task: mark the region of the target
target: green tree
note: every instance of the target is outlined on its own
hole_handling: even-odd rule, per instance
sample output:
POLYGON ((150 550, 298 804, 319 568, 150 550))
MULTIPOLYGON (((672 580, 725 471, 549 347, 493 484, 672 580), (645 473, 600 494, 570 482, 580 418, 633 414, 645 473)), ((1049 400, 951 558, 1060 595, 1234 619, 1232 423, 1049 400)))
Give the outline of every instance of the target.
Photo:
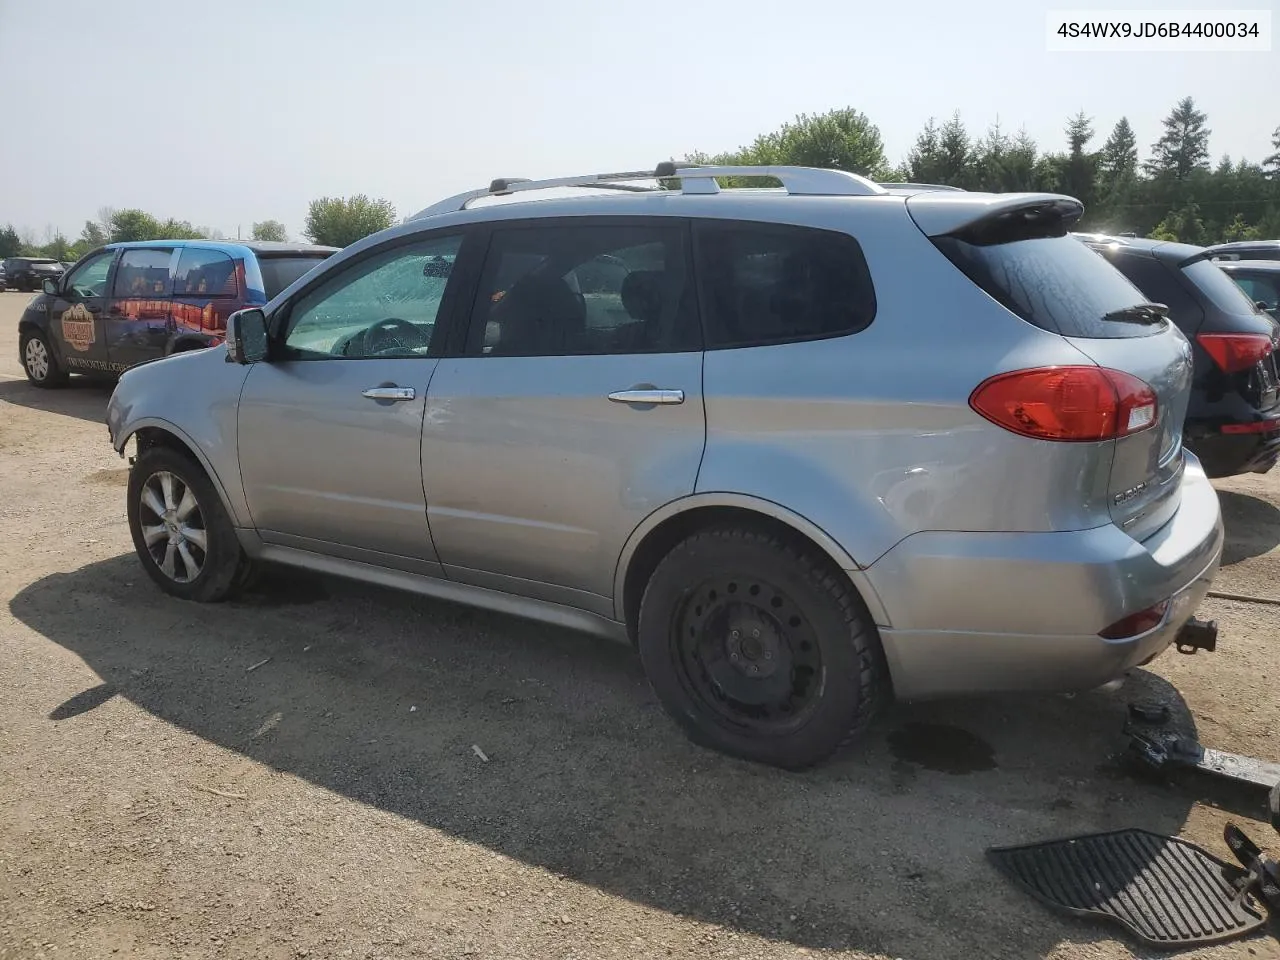
POLYGON ((79 239, 76 244, 83 252, 100 246, 108 242, 108 234, 97 221, 86 220, 79 239))
POLYGON ((1202 245, 1206 242, 1204 223, 1200 216, 1199 204, 1192 202, 1166 216, 1151 232, 1150 237, 1154 239, 1202 245))
POLYGON ((6 258, 19 255, 22 247, 22 241, 17 231, 12 224, 7 224, 0 232, 0 258, 6 258))
POLYGON ((335 198, 325 197, 312 201, 309 207, 304 232, 307 238, 314 243, 342 247, 347 246, 366 236, 387 228, 395 223, 395 208, 389 201, 371 199, 365 195, 357 195, 349 198, 335 198))
POLYGON ((1209 139, 1211 132, 1206 126, 1207 116, 1197 109, 1193 98, 1188 96, 1182 99, 1164 121, 1164 133, 1152 147, 1152 157, 1144 166, 1152 177, 1170 177, 1178 181, 1188 181, 1196 171, 1206 171, 1209 167, 1209 139))
POLYGON ((1068 140, 1068 154, 1062 167, 1061 180, 1063 192, 1080 200, 1088 210, 1093 203, 1096 193, 1095 185, 1098 163, 1097 154, 1086 152, 1085 148, 1094 135, 1092 120, 1081 111, 1069 119, 1065 132, 1068 140))
POLYGON ((1280 126, 1277 126, 1272 135, 1271 143, 1273 148, 1276 152, 1265 158, 1262 163, 1262 167, 1266 172, 1266 176, 1270 179, 1275 179, 1280 178, 1280 126))
POLYGON ((975 186, 975 156, 971 139, 958 111, 940 129, 938 139, 938 154, 941 178, 938 182, 942 184, 957 186, 968 189, 975 186))
POLYGON ((1241 213, 1236 213, 1233 219, 1221 232, 1221 242, 1227 242, 1256 240, 1261 238, 1261 233, 1257 227, 1246 224, 1241 213))
POLYGON ((58 232, 50 241, 40 248, 39 252, 41 256, 63 261, 75 259, 72 255, 72 245, 62 233, 58 232))
POLYGON ((282 242, 288 239, 286 228, 282 222, 273 219, 269 219, 264 221, 252 223, 252 239, 259 241, 271 241, 282 242))
POLYGON ((919 183, 940 183, 943 166, 941 158, 940 137, 938 128, 934 118, 930 117, 915 142, 906 160, 907 180, 919 183))
POLYGON ((209 232, 206 228, 193 227, 189 221, 181 221, 173 218, 169 218, 158 224, 155 239, 201 239, 206 237, 209 232))
POLYGON ((1104 145, 1098 159, 1098 173, 1104 181, 1104 189, 1113 188, 1119 182, 1130 182, 1137 176, 1138 156, 1136 136, 1130 123, 1126 117, 1120 117, 1104 145))
POLYGON ((140 241, 160 238, 160 224, 153 216, 139 209, 125 209, 112 212, 110 216, 110 238, 112 242, 140 241))

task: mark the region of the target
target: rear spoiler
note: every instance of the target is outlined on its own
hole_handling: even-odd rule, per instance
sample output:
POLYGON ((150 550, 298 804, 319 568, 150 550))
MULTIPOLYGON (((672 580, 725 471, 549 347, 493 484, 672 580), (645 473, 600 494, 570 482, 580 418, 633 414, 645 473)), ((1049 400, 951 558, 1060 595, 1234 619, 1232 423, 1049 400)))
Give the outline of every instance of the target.
POLYGON ((1006 230, 1054 233, 1064 233, 1079 220, 1085 210, 1079 200, 1064 195, 1043 193, 990 194, 944 191, 931 191, 913 195, 906 200, 908 211, 919 228, 929 237, 960 236, 980 242, 993 242, 992 238, 1006 230))

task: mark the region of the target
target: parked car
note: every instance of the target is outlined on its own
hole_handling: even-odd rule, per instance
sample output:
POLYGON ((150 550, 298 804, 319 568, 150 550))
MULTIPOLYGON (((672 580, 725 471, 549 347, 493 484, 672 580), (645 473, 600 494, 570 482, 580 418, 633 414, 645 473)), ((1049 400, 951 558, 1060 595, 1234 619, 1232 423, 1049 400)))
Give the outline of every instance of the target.
POLYGON ((1081 237, 1130 280, 1152 301, 1168 306, 1168 315, 1193 343, 1194 375, 1185 428, 1185 443, 1198 455, 1210 478, 1269 471, 1280 457, 1280 369, 1277 364, 1280 330, 1209 257, 1207 248, 1145 239, 1081 237))
POLYGON ((663 705, 696 741, 739 756, 791 768, 815 764, 861 733, 886 701, 992 691, 1090 689, 1161 653, 1175 637, 1205 648, 1214 630, 1188 622, 1217 572, 1223 536, 1216 493, 1181 438, 1192 373, 1188 340, 1115 270, 1065 233, 1083 208, 1067 196, 898 191, 840 171, 774 167, 781 191, 718 190, 714 177, 750 175, 754 169, 666 165, 645 173, 602 175, 568 182, 622 186, 608 194, 520 202, 550 184, 499 180, 352 245, 260 307, 232 315, 225 348, 170 357, 124 373, 106 412, 114 449, 134 452, 127 493, 128 522, 142 567, 163 591, 187 600, 216 601, 234 594, 258 560, 291 564, 631 640, 663 705), (680 178, 680 190, 635 190, 656 176, 680 178), (468 205, 488 195, 513 195, 508 203, 468 205))
POLYGON ((260 305, 335 252, 337 248, 283 243, 167 240, 108 244, 85 255, 63 276, 45 279, 43 292, 27 308, 19 324, 19 354, 29 381, 42 388, 65 385, 69 374, 116 374, 135 364, 174 353, 221 344, 228 314, 249 305, 260 305))
POLYGON ((4 261, 6 284, 21 291, 31 291, 39 289, 45 279, 61 277, 64 268, 58 261, 50 258, 12 257, 4 261))
POLYGON ((1247 260, 1280 260, 1280 240, 1258 240, 1256 241, 1239 241, 1214 245, 1207 248, 1211 258, 1218 261, 1247 260))
POLYGON ((5 266, 5 261, 0 261, 0 293, 4 292, 7 288, 7 272, 5 266))
POLYGON ((1258 307, 1271 315, 1273 319, 1280 320, 1280 259, 1275 260, 1238 260, 1218 262, 1218 266, 1239 285, 1249 299, 1253 300, 1258 307))

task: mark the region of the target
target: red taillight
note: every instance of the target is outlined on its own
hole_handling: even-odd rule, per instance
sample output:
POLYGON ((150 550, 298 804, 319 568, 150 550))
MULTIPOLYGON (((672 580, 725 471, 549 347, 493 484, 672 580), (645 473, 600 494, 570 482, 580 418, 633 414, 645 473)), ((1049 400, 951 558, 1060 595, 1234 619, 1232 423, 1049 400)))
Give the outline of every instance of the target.
POLYGON ((1121 619, 1098 633, 1101 638, 1112 640, 1119 640, 1137 636, 1155 628, 1162 622, 1169 603, 1167 599, 1150 607, 1121 619))
POLYGON ((1264 334, 1210 334, 1198 334, 1196 339, 1220 368, 1227 373, 1236 373, 1250 368, 1268 356, 1273 350, 1271 338, 1264 334))
POLYGON ((1052 441, 1101 441, 1125 436, 1153 427, 1157 421, 1157 398, 1151 387, 1138 378, 1120 371, 1092 366, 1058 366, 1015 371, 988 378, 970 396, 970 405, 976 412, 997 425, 1024 436, 1052 441))

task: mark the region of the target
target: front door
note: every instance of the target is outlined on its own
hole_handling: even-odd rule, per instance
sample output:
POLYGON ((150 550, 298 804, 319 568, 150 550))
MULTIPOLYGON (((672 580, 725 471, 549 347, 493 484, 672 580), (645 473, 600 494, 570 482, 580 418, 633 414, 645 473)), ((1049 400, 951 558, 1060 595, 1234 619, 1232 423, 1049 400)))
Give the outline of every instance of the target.
POLYGON ((112 286, 112 296, 106 311, 107 346, 110 360, 118 369, 125 369, 137 363, 164 355, 170 332, 173 263, 177 254, 173 247, 136 247, 123 249, 112 286))
POLYGON ((270 361, 256 364, 249 373, 238 406, 238 447, 244 491, 254 523, 264 541, 438 576, 439 566, 429 531, 420 467, 420 447, 425 402, 440 345, 435 328, 450 306, 452 267, 462 245, 460 235, 434 235, 374 251, 306 289, 273 320, 275 334, 270 361))
POLYGON ((49 299, 49 330, 66 367, 69 371, 87 373, 113 371, 107 352, 104 311, 110 273, 117 251, 103 250, 82 260, 62 279, 59 296, 49 299))
POLYGON ((503 225, 493 231, 468 329, 465 356, 442 360, 430 387, 423 439, 423 471, 431 529, 446 572, 452 578, 609 612, 615 566, 627 537, 651 511, 694 491, 705 439, 701 349, 684 223, 577 219, 503 225))

